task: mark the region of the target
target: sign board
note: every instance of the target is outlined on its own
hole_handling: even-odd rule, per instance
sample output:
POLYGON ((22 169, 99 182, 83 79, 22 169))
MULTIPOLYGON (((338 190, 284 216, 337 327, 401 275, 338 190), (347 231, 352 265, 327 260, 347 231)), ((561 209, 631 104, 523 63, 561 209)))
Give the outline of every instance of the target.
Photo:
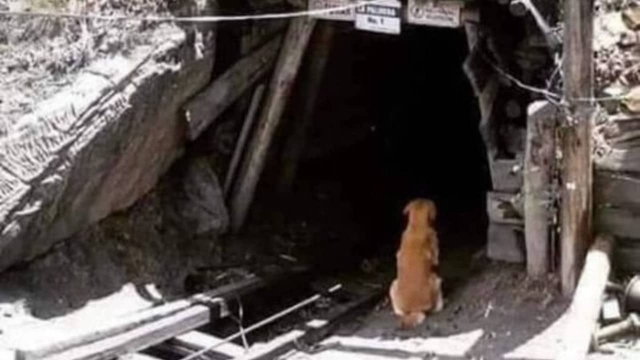
MULTIPOLYGON (((356 0, 308 0, 308 7, 310 11, 320 10, 334 8, 339 8, 347 6, 356 4, 356 0)), ((332 20, 355 21, 355 10, 353 7, 348 9, 328 13, 316 14, 312 13, 310 16, 315 18, 328 20, 332 20)))
POLYGON ((408 0, 407 18, 407 22, 414 24, 435 26, 442 27, 450 27, 455 28, 461 26, 461 11, 463 7, 463 3, 459 1, 418 0, 408 0))
POLYGON ((375 32, 391 34, 399 34, 401 27, 401 3, 396 0, 386 0, 382 1, 378 1, 361 5, 356 8, 355 25, 357 29, 375 32))

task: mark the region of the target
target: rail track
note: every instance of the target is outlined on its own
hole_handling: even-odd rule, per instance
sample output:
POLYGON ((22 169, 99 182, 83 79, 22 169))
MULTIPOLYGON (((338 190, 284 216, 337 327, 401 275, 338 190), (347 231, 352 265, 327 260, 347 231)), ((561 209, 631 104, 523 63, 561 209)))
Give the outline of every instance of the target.
POLYGON ((363 285, 365 280, 351 278, 347 281, 331 278, 313 278, 308 268, 293 268, 265 276, 250 275, 239 281, 183 299, 163 304, 119 318, 109 319, 99 324, 89 324, 70 333, 49 332, 57 335, 43 338, 33 337, 15 345, 1 360, 143 360, 208 360, 241 359, 246 360, 271 359, 297 346, 310 345, 331 333, 333 329, 374 305, 384 294, 383 284, 363 285), (244 314, 243 302, 257 304, 268 298, 280 298, 275 305, 278 309, 268 314, 250 307, 251 314, 244 314), (245 323, 244 318, 254 320, 249 324, 245 323))

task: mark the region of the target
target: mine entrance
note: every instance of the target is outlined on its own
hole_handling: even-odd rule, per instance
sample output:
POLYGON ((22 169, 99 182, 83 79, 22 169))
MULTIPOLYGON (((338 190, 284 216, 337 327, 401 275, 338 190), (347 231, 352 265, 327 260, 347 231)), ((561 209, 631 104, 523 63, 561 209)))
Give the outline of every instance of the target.
MULTIPOLYGON (((468 51, 463 31, 405 26, 401 36, 383 35, 353 30, 351 25, 336 28, 330 54, 322 79, 312 121, 294 182, 289 192, 278 191, 285 141, 279 141, 273 152, 274 157, 260 185, 256 206, 252 209, 245 233, 255 235, 265 245, 264 227, 275 228, 269 252, 294 252, 319 266, 333 267, 358 263, 364 258, 377 256, 392 261, 405 220, 401 212, 407 201, 417 197, 434 199, 439 209, 438 227, 444 257, 462 261, 486 243, 486 193, 491 187, 485 149, 478 129, 479 113, 477 102, 461 67, 468 51)), ((286 139, 299 116, 299 111, 306 95, 298 82, 280 139, 286 139)))

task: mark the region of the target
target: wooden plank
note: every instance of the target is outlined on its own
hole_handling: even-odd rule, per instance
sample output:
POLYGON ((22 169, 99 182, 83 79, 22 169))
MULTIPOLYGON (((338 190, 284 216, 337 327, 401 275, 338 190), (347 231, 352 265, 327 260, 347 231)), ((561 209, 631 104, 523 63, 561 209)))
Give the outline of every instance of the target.
POLYGON ((49 360, 108 360, 129 353, 138 351, 162 342, 177 335, 201 326, 209 322, 210 316, 210 309, 203 305, 196 305, 171 316, 155 322, 150 323, 126 332, 78 347, 74 347, 66 351, 46 357, 33 357, 23 356, 24 360, 44 359, 49 360))
MULTIPOLYGON (((187 349, 191 352, 197 351, 206 348, 210 347, 221 342, 222 339, 209 334, 197 331, 192 331, 180 335, 168 341, 168 345, 181 347, 187 349)), ((244 355, 246 351, 243 347, 230 342, 227 342, 215 348, 212 352, 223 354, 229 358, 235 358, 244 355)))
POLYGON ((619 114, 606 117, 606 121, 599 122, 595 130, 595 134, 596 146, 598 150, 594 155, 594 162, 596 169, 617 172, 640 172, 640 116, 633 114, 619 114))
POLYGON ((596 171, 594 177, 594 203, 599 206, 611 206, 625 208, 640 208, 640 177, 635 174, 629 174, 604 171, 596 171))
POLYGON ((238 138, 226 176, 223 190, 225 197, 228 195, 230 189, 246 143, 254 122, 261 101, 264 93, 265 85, 261 84, 255 90, 252 98, 240 133, 238 138))
POLYGON ((281 40, 281 36, 277 36, 260 48, 239 61, 217 79, 205 90, 185 105, 184 110, 188 127, 187 136, 189 140, 194 140, 209 126, 236 100, 252 85, 269 71, 277 55, 281 40))
POLYGON ((594 227, 600 232, 607 232, 620 237, 640 239, 640 211, 622 208, 604 207, 600 207, 595 210, 594 219, 594 227))
POLYGON ((162 360, 162 359, 148 355, 140 353, 134 353, 132 354, 124 355, 118 358, 118 360, 162 360))
POLYGON ((325 69, 329 56, 335 29, 334 25, 329 22, 321 22, 311 41, 313 45, 309 51, 309 61, 307 69, 304 75, 304 86, 302 90, 303 95, 303 104, 300 113, 300 118, 294 117, 293 129, 287 139, 282 156, 282 170, 279 183, 279 189, 282 193, 290 191, 296 175, 298 166, 307 138, 307 134, 312 123, 318 96, 325 69))
POLYGON ((551 193, 551 185, 555 160, 555 131, 558 114, 557 108, 551 103, 544 101, 539 101, 530 105, 528 111, 527 134, 524 168, 525 175, 524 179, 525 237, 527 260, 527 273, 532 276, 540 276, 548 272, 550 267, 549 257, 550 245, 550 236, 551 204, 553 199, 551 193))
POLYGON ((255 192, 273 136, 279 124, 301 63, 303 55, 317 20, 305 17, 292 19, 269 86, 267 98, 258 123, 258 128, 246 160, 239 177, 239 183, 231 201, 232 229, 237 232, 244 222, 255 192))
POLYGON ((298 329, 294 329, 272 339, 267 343, 255 345, 246 355, 238 357, 234 360, 243 360, 272 359, 292 348, 292 345, 301 340, 305 336, 305 331, 298 329))
POLYGON ((563 162, 562 169, 563 185, 561 211, 561 280, 563 295, 568 296, 573 293, 584 258, 592 236, 591 222, 592 212, 592 122, 595 111, 590 102, 576 100, 593 97, 593 0, 566 0, 564 6, 564 50, 563 54, 564 88, 564 97, 569 107, 567 123, 563 128, 562 145, 563 162))
POLYGON ((566 316, 565 330, 560 350, 555 358, 559 360, 584 360, 589 350, 593 333, 596 328, 603 301, 604 292, 611 268, 611 256, 614 243, 613 237, 609 235, 598 235, 587 255, 584 267, 575 291, 573 299, 566 316))
POLYGON ((623 271, 632 273, 636 273, 640 272, 640 261, 637 260, 640 259, 640 246, 632 244, 626 243, 628 244, 616 244, 614 251, 613 262, 614 266, 617 271, 623 271))

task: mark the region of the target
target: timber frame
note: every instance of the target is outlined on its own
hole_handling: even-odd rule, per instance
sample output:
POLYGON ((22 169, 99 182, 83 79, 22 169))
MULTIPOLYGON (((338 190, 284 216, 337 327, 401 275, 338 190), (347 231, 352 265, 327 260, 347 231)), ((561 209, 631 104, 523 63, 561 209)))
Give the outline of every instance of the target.
MULTIPOLYGON (((496 259, 526 263, 528 272, 532 277, 558 271, 565 295, 574 293, 586 253, 592 241, 593 171, 591 128, 598 111, 595 107, 578 99, 593 97, 592 35, 592 1, 565 0, 565 36, 551 31, 558 23, 555 2, 548 0, 496 0, 473 3, 455 1, 460 7, 458 31, 464 31, 468 39, 469 54, 463 68, 475 93, 480 111, 480 132, 486 147, 493 188, 487 195, 487 210, 489 217, 489 256, 496 259), (564 88, 560 88, 553 59, 564 53, 564 88), (532 91, 531 87, 549 89, 553 91, 532 91)), ((306 94, 316 94, 331 47, 334 21, 352 21, 351 15, 331 14, 316 18, 299 18, 290 20, 288 26, 271 27, 268 33, 253 33, 248 40, 254 45, 243 47, 241 59, 214 80, 208 89, 185 106, 189 139, 194 140, 207 127, 216 125, 216 119, 241 97, 242 113, 247 113, 224 186, 231 209, 233 230, 238 231, 245 221, 271 145, 296 78, 304 78, 306 94), (306 50, 312 54, 306 73, 298 74, 306 50)), ((283 166, 279 190, 287 192, 293 181, 313 109, 315 96, 310 96, 302 108, 304 114, 284 142, 287 152, 282 157, 283 166)), ((596 200, 602 202, 619 195, 624 183, 601 170, 595 174, 597 184, 606 184, 596 195, 596 200)), ((596 226, 636 231, 633 225, 611 212, 596 213, 596 226)), ((325 4, 349 4, 350 0, 334 0, 325 4)), ((409 6, 427 2, 411 0, 409 6)), ((324 1, 309 1, 317 6, 324 1)), ((409 21, 405 12, 403 22, 409 21)))

